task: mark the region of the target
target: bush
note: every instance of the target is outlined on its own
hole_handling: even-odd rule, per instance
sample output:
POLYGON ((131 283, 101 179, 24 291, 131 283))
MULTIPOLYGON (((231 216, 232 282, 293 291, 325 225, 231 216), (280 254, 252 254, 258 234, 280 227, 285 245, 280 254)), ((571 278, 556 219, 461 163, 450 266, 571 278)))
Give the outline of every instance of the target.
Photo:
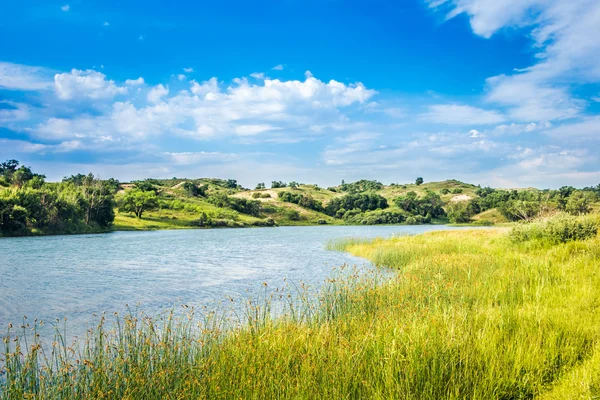
POLYGON ((290 219, 288 220, 296 221, 300 220, 300 213, 296 210, 290 209, 286 209, 288 210, 285 210, 283 214, 284 214, 285 218, 290 219))
POLYGON ((309 195, 298 194, 285 191, 286 192, 279 192, 278 195, 281 201, 287 202, 300 205, 302 207, 321 212, 323 211, 323 206, 319 201, 315 200, 309 195))
POLYGON ((261 193, 256 192, 252 194, 252 198, 257 199, 261 197, 261 193))
POLYGON ((549 244, 565 243, 570 241, 585 240, 593 237, 597 235, 600 224, 600 220, 596 217, 587 216, 583 217, 576 217, 561 213, 549 218, 527 224, 521 224, 513 228, 510 233, 510 237, 512 241, 518 243, 536 240, 551 243, 549 244))
POLYGON ((324 219, 318 219, 317 222, 317 224, 322 225, 328 224, 326 223, 328 222, 324 219))
POLYGON ((388 208, 387 200, 378 194, 349 194, 342 197, 338 197, 333 199, 325 206, 325 214, 339 218, 340 212, 343 209, 347 210, 358 209, 363 212, 365 211, 388 208))

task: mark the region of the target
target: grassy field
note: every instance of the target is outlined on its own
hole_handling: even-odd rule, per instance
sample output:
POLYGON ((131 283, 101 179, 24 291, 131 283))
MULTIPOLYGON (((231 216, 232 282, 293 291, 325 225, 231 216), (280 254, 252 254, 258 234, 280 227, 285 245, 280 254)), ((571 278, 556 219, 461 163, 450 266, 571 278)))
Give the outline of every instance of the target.
MULTIPOLYGON (((398 270, 393 274, 343 274, 332 280, 319 298, 292 304, 281 318, 269 318, 268 304, 249 304, 236 329, 216 315, 175 318, 125 317, 117 327, 100 326, 92 331, 79 353, 59 342, 51 349, 46 349, 47 368, 36 368, 43 351, 34 343, 5 341, 8 354, 6 381, 1 398, 128 398, 132 399, 227 398, 312 398, 491 399, 591 399, 600 397, 600 242, 597 216, 579 219, 562 217, 511 230, 505 229, 435 232, 417 236, 365 241, 357 239, 330 244, 332 248, 370 259, 377 265, 398 270), (18 355, 29 347, 28 359, 18 355)), ((287 299, 288 292, 275 292, 287 299)))

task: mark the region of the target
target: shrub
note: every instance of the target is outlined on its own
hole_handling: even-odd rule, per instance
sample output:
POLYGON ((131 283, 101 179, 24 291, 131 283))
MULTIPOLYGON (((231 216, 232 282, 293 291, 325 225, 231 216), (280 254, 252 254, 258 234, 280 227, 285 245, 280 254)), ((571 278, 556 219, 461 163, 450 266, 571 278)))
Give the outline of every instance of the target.
POLYGON ((600 220, 596 217, 587 216, 583 217, 576 217, 561 213, 549 218, 527 224, 521 224, 513 228, 510 233, 510 237, 512 241, 518 243, 536 240, 546 242, 553 244, 562 243, 579 240, 585 240, 597 235, 600 224, 600 220))
POLYGON ((318 219, 317 222, 317 224, 322 225, 328 224, 326 223, 328 222, 324 219, 318 219))
POLYGON ((252 194, 252 198, 256 199, 261 197, 261 193, 256 192, 252 194))
POLYGON ((338 197, 331 200, 325 207, 325 213, 331 216, 335 216, 339 218, 339 211, 343 209, 347 210, 358 209, 363 212, 370 210, 383 209, 388 208, 387 200, 383 197, 377 194, 348 194, 342 197, 338 197))
POLYGON ((288 209, 284 211, 284 216, 288 219, 293 221, 297 221, 300 220, 300 213, 296 210, 290 209, 288 209))

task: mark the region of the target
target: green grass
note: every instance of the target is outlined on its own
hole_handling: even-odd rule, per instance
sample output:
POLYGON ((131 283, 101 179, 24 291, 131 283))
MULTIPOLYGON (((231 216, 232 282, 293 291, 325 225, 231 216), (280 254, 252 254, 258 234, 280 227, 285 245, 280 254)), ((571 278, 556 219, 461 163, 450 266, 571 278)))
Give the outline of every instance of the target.
MULTIPOLYGON (((505 229, 435 232, 417 236, 370 240, 349 239, 329 246, 371 260, 377 265, 398 270, 386 280, 382 275, 345 273, 331 280, 321 296, 313 300, 301 291, 279 319, 270 317, 269 303, 250 303, 235 326, 214 314, 202 317, 126 317, 115 328, 104 324, 92 330, 79 353, 60 343, 44 351, 49 361, 43 369, 37 368, 42 354, 36 343, 6 341, 8 356, 6 382, 0 398, 143 398, 147 399, 206 398, 336 398, 463 399, 598 398, 600 394, 600 238, 539 246, 524 246, 511 240, 505 229), (18 355, 29 349, 29 357, 18 355)), ((274 293, 288 300, 288 291, 274 293)))

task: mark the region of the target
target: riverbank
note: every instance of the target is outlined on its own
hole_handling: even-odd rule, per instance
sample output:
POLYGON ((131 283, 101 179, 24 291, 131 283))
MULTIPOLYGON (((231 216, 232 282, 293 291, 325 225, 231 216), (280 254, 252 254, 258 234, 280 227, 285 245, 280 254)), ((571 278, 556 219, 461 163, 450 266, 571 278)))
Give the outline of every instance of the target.
MULTIPOLYGON (((332 280, 319 299, 292 306, 282 318, 270 319, 267 304, 248 304, 243 327, 225 332, 225 322, 211 315, 196 326, 197 319, 172 319, 126 318, 116 330, 102 326, 94 330, 88 346, 76 362, 66 361, 56 347, 57 366, 43 373, 33 367, 35 360, 22 361, 10 356, 8 379, 12 384, 2 398, 21 398, 32 391, 45 397, 130 398, 438 398, 592 398, 600 392, 600 277, 596 272, 600 257, 600 238, 586 227, 597 226, 570 220, 564 232, 572 228, 586 235, 570 238, 555 232, 555 226, 533 225, 531 230, 512 233, 501 229, 439 232, 381 240, 345 240, 333 247, 372 260, 375 264, 399 269, 391 279, 382 284, 382 275, 351 275, 332 280)), ((34 347, 33 355, 42 356, 34 347)))

